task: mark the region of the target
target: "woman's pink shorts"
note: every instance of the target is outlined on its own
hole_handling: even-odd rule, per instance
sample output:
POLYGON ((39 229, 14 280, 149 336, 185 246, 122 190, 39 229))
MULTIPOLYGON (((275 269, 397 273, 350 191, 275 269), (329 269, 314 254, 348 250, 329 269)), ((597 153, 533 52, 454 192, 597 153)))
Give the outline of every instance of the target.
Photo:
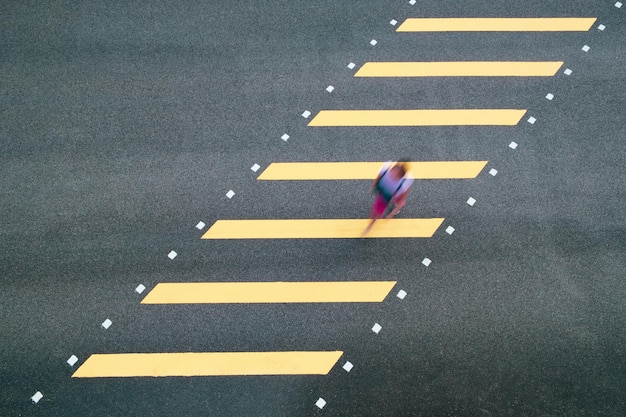
POLYGON ((379 194, 376 198, 373 204, 370 216, 372 218, 381 218, 383 215, 388 206, 388 202, 379 194))

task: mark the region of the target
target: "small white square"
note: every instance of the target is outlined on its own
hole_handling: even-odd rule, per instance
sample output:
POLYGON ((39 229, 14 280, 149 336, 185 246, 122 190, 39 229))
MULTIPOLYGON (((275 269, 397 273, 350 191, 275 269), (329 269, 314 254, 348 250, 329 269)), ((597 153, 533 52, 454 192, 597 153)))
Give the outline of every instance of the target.
POLYGON ((232 199, 232 198, 235 194, 235 193, 233 190, 229 190, 226 194, 227 198, 232 199))
POLYGON ((548 93, 545 97, 546 99, 551 100, 555 97, 554 96, 552 93, 548 93))
POLYGON ((534 124, 537 120, 536 118, 531 116, 532 117, 529 117, 527 121, 529 122, 527 123, 534 124))
POLYGON ((390 25, 394 26, 398 23, 397 20, 393 19, 389 22, 390 24, 390 25))
POLYGON ((615 5, 615 7, 620 8, 622 7, 622 3, 620 2, 616 2, 615 5))
POLYGON ((67 362, 70 366, 74 366, 74 365, 78 360, 78 358, 74 355, 72 355, 67 361, 67 362))
POLYGON ((321 397, 316 401, 315 405, 320 409, 321 409, 326 405, 326 401, 322 398, 321 397))
POLYGON ((493 176, 496 176, 498 172, 497 170, 492 168, 491 170, 490 168, 489 174, 493 176))
POLYGON ((326 90, 328 93, 332 93, 333 89, 334 91, 334 86, 330 85, 326 88, 326 90))
POLYGON ((346 66, 350 69, 354 69, 356 65, 354 64, 356 63, 351 62, 346 66))
POLYGON ((433 262, 428 258, 424 258, 424 260, 422 262, 423 265, 427 267, 433 262))
POLYGON ((472 206, 476 203, 476 199, 475 199, 471 197, 467 200, 467 204, 471 206, 472 206))
POLYGON ((302 117, 307 118, 311 115, 311 112, 307 110, 306 110, 302 113, 302 117))
POLYGON ((584 45, 582 48, 582 49, 584 52, 588 52, 590 49, 591 48, 587 45, 584 45))
POLYGON ((290 137, 288 134, 284 133, 281 137, 281 138, 283 141, 287 141, 290 137))
POLYGON ((350 372, 353 367, 353 364, 351 362, 347 361, 346 361, 344 365, 342 367, 346 372, 350 372))
POLYGON ((147 288, 142 284, 140 284, 136 287, 135 292, 137 292, 139 294, 143 293, 143 291, 147 288))
POLYGON ((598 30, 603 31, 607 28, 606 27, 604 24, 600 24, 598 27, 598 30))
POLYGON ((373 38, 370 42, 370 45, 375 46, 377 43, 378 42, 374 39, 373 38))
POLYGON ((564 71, 564 74, 569 75, 573 74, 572 73, 572 70, 568 68, 567 67, 564 71))
POLYGON ((43 396, 44 395, 40 392, 38 390, 31 398, 31 399, 34 403, 38 403, 41 399, 43 396))
POLYGON ((514 149, 516 149, 518 145, 517 143, 513 141, 513 143, 512 141, 509 145, 509 148, 514 149))
POLYGON ((414 5, 416 4, 416 0, 410 0, 409 3, 409 4, 414 5))
POLYGON ((110 319, 106 319, 102 324, 102 327, 106 329, 107 329, 112 325, 112 321, 110 319))
POLYGON ((254 172, 256 172, 260 169, 260 165, 259 165, 255 163, 250 169, 254 172))
POLYGON ((378 334, 382 328, 382 326, 381 326, 377 323, 375 323, 371 330, 375 333, 378 334))
POLYGON ((401 290, 397 293, 397 297, 400 299, 404 299, 406 297, 407 293, 406 291, 402 290, 401 290))
POLYGON ((199 221, 195 227, 199 230, 201 230, 207 225, 204 222, 200 221, 200 223, 199 221))
POLYGON ((446 233, 450 235, 454 233, 455 230, 456 229, 451 226, 448 226, 445 231, 446 231, 446 233))
POLYGON ((168 258, 172 260, 177 257, 177 253, 176 252, 172 250, 168 255, 168 258))

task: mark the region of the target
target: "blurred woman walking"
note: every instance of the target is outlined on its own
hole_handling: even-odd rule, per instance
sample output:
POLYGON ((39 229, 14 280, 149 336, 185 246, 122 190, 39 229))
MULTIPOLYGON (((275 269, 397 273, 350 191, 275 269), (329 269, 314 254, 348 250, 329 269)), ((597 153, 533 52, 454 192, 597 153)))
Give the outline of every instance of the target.
POLYGON ((364 234, 368 233, 373 226, 376 220, 382 218, 386 211, 390 208, 392 209, 385 218, 393 218, 405 204, 409 189, 414 180, 409 173, 409 163, 405 160, 401 160, 397 162, 388 162, 384 164, 376 179, 372 185, 371 189, 376 195, 371 211, 370 217, 371 221, 365 230, 364 234))

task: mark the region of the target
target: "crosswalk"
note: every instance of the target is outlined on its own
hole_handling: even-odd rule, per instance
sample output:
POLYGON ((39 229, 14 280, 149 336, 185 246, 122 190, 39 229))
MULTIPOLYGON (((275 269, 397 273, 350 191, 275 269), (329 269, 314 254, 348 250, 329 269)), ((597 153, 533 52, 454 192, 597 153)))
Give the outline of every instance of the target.
POLYGON ((596 18, 579 18, 571 17, 549 18, 545 17, 539 18, 479 18, 408 18, 397 28, 397 32, 563 32, 588 31, 596 20, 596 18))
POLYGON ((420 109, 386 110, 367 110, 322 110, 309 122, 308 126, 315 127, 362 127, 385 126, 509 126, 516 126, 527 110, 523 109, 420 109))
POLYGON ((365 62, 353 76, 374 78, 379 77, 547 77, 554 76, 559 69, 563 65, 562 61, 457 61, 451 62, 365 62))
MULTIPOLYGON (((286 180, 284 181, 305 180, 374 180, 385 162, 273 162, 257 178, 257 180, 271 181, 286 180)), ((444 179, 471 179, 476 178, 486 165, 488 161, 417 161, 409 163, 410 173, 414 179, 421 180, 444 179)))
MULTIPOLYGON (((326 375, 344 353, 338 350, 321 352, 305 351, 283 352, 200 352, 93 354, 71 375, 76 378, 256 375, 326 375)), ((142 305, 165 304, 335 303, 360 303, 383 302, 397 282, 391 281, 344 282, 304 282, 239 282, 159 283, 142 301, 142 305)), ((444 218, 420 219, 393 219, 380 221, 370 233, 363 235, 369 219, 218 219, 202 236, 203 240, 291 239, 400 238, 431 238, 444 222, 444 218)), ((375 126, 517 126, 527 109, 498 109, 325 109, 318 112, 307 125, 313 128, 330 127, 363 128, 375 126)), ((391 62, 365 62, 355 74, 355 78, 400 77, 552 77, 563 66, 563 60, 549 61, 391 62)), ((597 19, 593 18, 409 18, 396 28, 399 37, 421 32, 565 32, 588 31, 597 19)), ((305 181, 372 180, 383 163, 378 161, 366 162, 340 161, 336 162, 273 162, 258 176, 258 181, 295 181, 305 181)), ((481 173, 489 161, 412 161, 411 172, 417 180, 460 179, 471 180, 481 173)))
POLYGON ((257 303, 323 303, 382 302, 397 282, 393 281, 332 281, 330 282, 204 282, 158 283, 140 303, 145 304, 212 304, 257 303))

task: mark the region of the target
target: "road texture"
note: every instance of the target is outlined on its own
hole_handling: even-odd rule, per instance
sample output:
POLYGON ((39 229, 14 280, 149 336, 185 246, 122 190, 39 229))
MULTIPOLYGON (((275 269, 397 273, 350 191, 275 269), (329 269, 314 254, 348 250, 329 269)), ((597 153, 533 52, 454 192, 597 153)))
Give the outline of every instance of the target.
POLYGON ((241 1, 8 1, 0 5, 1 163, 2 223, 0 245, 1 303, 0 416, 622 416, 626 414, 626 223, 624 115, 625 9, 612 0, 436 1, 241 1), (258 181, 257 176, 272 162, 383 161, 404 157, 416 161, 489 161, 476 179, 416 181, 400 218, 445 218, 432 238, 390 239, 200 239, 218 219, 365 219, 371 206, 370 181, 258 181), (92 378, 70 377, 91 354, 142 352, 250 352, 303 350, 344 352, 327 375, 92 378), (207 304, 147 305, 139 303, 160 282, 379 281, 398 281, 383 303, 207 304), (527 109, 516 126, 307 127, 321 109, 527 109), (355 78, 355 70, 368 61, 564 61, 553 77, 355 78), (396 27, 409 17, 597 17, 590 30, 574 32, 478 32, 396 33, 396 27), (147 288, 141 296, 134 290, 140 283, 147 288))

